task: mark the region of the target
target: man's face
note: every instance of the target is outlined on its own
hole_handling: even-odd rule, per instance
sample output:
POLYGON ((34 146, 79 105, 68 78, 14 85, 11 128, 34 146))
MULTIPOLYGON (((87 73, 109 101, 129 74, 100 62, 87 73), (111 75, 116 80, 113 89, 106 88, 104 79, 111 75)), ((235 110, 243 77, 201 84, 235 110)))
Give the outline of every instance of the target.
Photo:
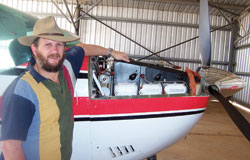
POLYGON ((40 38, 37 47, 33 50, 32 48, 36 61, 36 63, 38 67, 43 69, 48 72, 58 72, 60 69, 62 65, 65 58, 64 45, 64 43, 63 42, 59 42, 46 39, 40 38))

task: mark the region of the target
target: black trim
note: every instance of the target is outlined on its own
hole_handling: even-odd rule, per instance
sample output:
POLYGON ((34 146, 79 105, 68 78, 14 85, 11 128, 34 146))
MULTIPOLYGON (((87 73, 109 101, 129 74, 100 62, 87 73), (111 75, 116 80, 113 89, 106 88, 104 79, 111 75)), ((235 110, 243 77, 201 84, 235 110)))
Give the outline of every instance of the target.
POLYGON ((88 73, 79 73, 78 76, 78 78, 84 79, 88 79, 88 73))
POLYGON ((140 119, 157 118, 168 117, 183 116, 197 114, 201 113, 205 111, 205 109, 203 110, 195 111, 185 112, 171 113, 155 114, 143 115, 127 116, 122 116, 106 117, 94 117, 78 118, 74 118, 75 123, 76 122, 83 121, 102 121, 119 120, 131 120, 140 119))
MULTIPOLYGON (((91 117, 81 118, 74 118, 75 123, 76 122, 83 121, 102 121, 119 120, 131 120, 140 119, 155 118, 170 117, 179 116, 183 116, 197 114, 203 113, 206 110, 204 109, 205 110, 196 111, 186 112, 172 113, 158 114, 144 115, 128 116, 123 116, 107 117, 95 117, 89 118, 91 117)), ((2 123, 2 121, 0 121, 0 126, 2 123)))

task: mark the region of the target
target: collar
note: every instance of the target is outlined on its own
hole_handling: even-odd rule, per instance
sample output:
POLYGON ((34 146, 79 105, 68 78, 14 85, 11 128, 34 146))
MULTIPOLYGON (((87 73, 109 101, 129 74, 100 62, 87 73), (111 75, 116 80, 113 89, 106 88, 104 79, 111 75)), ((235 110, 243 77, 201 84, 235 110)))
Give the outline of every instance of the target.
POLYGON ((44 77, 34 69, 34 66, 30 63, 28 67, 28 69, 30 72, 30 73, 37 82, 38 83, 42 82, 43 81, 47 79, 44 77))

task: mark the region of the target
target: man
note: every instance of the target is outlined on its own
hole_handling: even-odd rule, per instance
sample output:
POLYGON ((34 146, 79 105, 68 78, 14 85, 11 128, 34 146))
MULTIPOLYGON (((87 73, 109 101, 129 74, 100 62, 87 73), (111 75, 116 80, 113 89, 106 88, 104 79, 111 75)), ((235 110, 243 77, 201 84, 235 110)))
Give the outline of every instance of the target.
POLYGON ((73 79, 76 78, 80 70, 84 56, 89 56, 106 55, 111 54, 115 59, 122 60, 129 62, 128 56, 122 52, 113 51, 99 46, 83 44, 80 44, 69 49, 65 52, 65 42, 78 40, 78 38, 71 36, 64 36, 62 30, 58 27, 54 18, 50 16, 37 21, 33 29, 33 35, 21 37, 17 40, 23 45, 30 46, 33 54, 33 61, 31 61, 27 71, 16 79, 8 88, 5 92, 2 98, 2 153, 1 158, 8 160, 21 160, 25 159, 30 160, 58 160, 62 159, 69 160, 71 156, 72 148, 73 117, 72 113, 73 79))

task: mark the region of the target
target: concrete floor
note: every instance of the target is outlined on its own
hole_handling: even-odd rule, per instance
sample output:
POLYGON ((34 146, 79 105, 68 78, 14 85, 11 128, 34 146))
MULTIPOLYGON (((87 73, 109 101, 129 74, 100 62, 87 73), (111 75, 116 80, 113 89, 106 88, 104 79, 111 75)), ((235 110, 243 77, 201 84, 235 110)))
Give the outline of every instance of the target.
MULTIPOLYGON (((234 124, 228 115, 221 104, 217 102, 209 102, 208 107, 201 119, 194 127, 187 136, 175 144, 157 154, 157 160, 250 160, 250 143, 241 133, 234 124)), ((244 115, 250 123, 250 113, 244 113, 244 115)))

